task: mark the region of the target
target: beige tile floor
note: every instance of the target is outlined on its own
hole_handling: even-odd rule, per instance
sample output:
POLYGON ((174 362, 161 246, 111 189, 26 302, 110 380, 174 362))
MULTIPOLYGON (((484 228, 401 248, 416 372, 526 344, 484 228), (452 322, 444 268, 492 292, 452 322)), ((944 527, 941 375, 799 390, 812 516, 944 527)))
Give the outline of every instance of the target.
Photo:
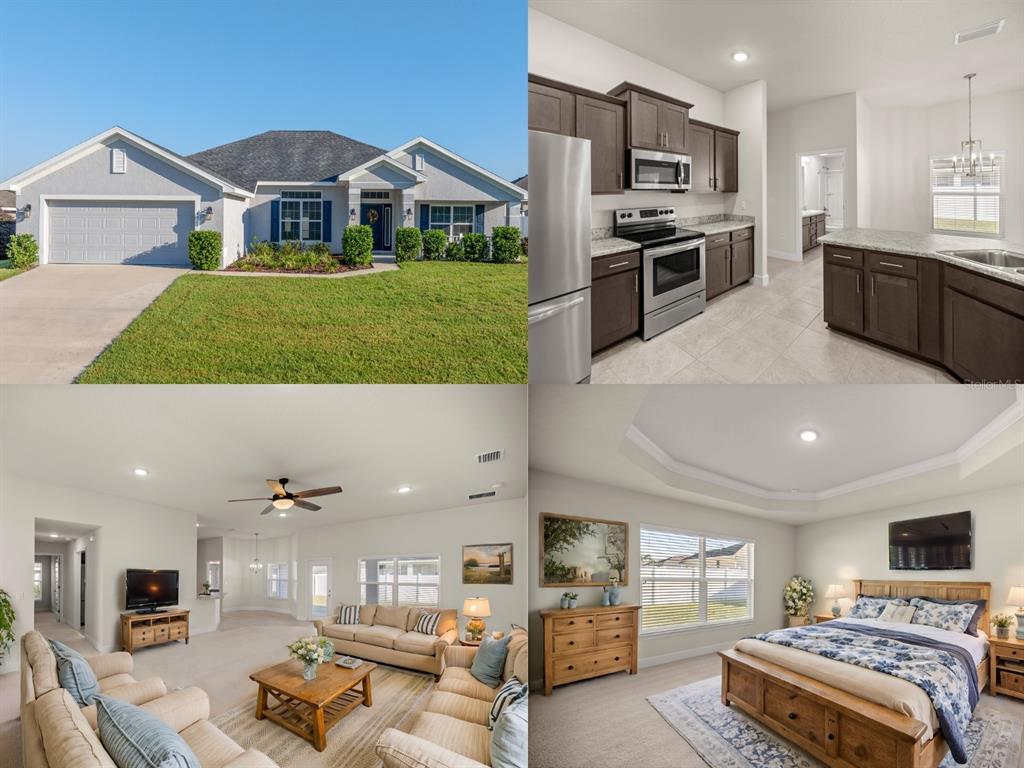
POLYGON ((954 379, 939 368, 828 329, 822 318, 823 293, 822 250, 820 246, 805 253, 802 263, 769 258, 770 285, 762 287, 747 284, 709 302, 705 312, 647 342, 635 336, 599 353, 592 363, 592 383, 651 384, 686 383, 758 383, 781 384, 828 383, 956 383, 954 379))

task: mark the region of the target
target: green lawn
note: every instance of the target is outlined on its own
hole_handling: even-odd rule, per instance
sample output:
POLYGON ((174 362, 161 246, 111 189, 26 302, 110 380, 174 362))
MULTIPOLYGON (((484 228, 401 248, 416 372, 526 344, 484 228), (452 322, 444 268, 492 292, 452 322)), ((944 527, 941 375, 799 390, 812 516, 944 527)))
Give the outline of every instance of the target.
MULTIPOLYGON (((655 606, 647 606, 642 609, 642 627, 646 630, 684 624, 695 623, 699 622, 699 607, 697 603, 681 603, 655 606)), ((748 616, 748 609, 744 603, 725 603, 713 602, 708 604, 708 621, 715 621, 744 618, 748 616)))
POLYGON ((998 234, 998 222, 992 221, 972 221, 936 218, 933 223, 934 228, 938 230, 942 230, 968 232, 974 232, 986 234, 998 234))
POLYGON ((24 270, 17 269, 12 266, 10 259, 0 259, 0 282, 15 275, 19 274, 24 270))
POLYGON ((311 278, 230 277, 189 273, 178 279, 113 342, 77 380, 87 383, 525 383, 527 378, 527 265, 417 262, 403 265, 400 270, 341 279, 311 278))

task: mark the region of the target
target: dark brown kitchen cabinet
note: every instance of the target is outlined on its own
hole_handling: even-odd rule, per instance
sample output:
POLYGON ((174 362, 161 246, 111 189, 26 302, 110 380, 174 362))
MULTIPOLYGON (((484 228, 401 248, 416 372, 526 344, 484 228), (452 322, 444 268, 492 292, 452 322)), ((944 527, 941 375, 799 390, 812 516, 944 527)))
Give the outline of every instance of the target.
POLYGON ((731 287, 730 283, 732 247, 728 244, 706 250, 705 258, 706 286, 706 298, 710 299, 723 293, 731 287))
POLYGON ((732 247, 730 281, 733 286, 745 283, 754 277, 753 248, 753 239, 746 239, 733 242, 732 247))
POLYGON ((528 129, 570 136, 574 135, 575 125, 575 95, 570 91, 535 81, 531 79, 528 84, 528 129))
POLYGON ((639 277, 640 255, 638 251, 595 258, 592 262, 591 309, 591 336, 592 352, 596 352, 636 333, 640 328, 639 277))
POLYGON ((691 192, 738 192, 738 132, 698 121, 690 120, 689 127, 688 153, 691 157, 691 192))
POLYGON ((576 95, 576 117, 575 136, 591 140, 591 190, 593 194, 620 193, 624 190, 625 156, 624 150, 625 108, 620 104, 583 95, 576 95))
POLYGON ((863 334, 864 326, 863 271, 860 252, 840 252, 836 248, 836 253, 826 252, 823 265, 824 279, 824 320, 829 326, 863 334))
POLYGON ((1024 289, 944 264, 945 272, 945 285, 943 294, 944 346, 943 363, 952 372, 965 381, 1024 382, 1024 289))
POLYGON ((626 140, 628 147, 657 150, 679 153, 688 152, 689 109, 694 105, 628 82, 624 82, 607 92, 612 96, 625 99, 628 105, 626 140))
POLYGON ((802 218, 802 250, 805 251, 818 245, 818 238, 825 234, 825 214, 817 214, 810 216, 806 216, 802 218))
POLYGON ((806 251, 813 247, 812 244, 812 231, 809 219, 804 218, 801 229, 802 231, 802 250, 806 251))
POLYGON ((710 299, 747 282, 754 276, 753 245, 753 227, 706 237, 705 284, 706 298, 710 299))
POLYGON ((914 352, 918 351, 918 288, 916 279, 887 274, 883 272, 869 272, 868 307, 868 320, 867 335, 873 338, 904 350, 914 352))
POLYGON ((716 191, 728 193, 738 191, 738 134, 731 131, 715 128, 715 187, 716 191))

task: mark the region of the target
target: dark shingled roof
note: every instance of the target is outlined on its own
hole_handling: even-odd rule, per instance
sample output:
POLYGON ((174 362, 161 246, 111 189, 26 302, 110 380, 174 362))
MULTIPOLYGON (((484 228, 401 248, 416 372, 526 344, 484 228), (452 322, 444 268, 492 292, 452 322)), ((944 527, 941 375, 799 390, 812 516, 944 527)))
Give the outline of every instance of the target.
POLYGON ((15 193, 13 191, 5 190, 0 190, 0 208, 11 208, 15 207, 16 201, 15 193))
POLYGON ((524 175, 513 181, 512 183, 521 188, 528 191, 528 175, 524 175))
POLYGON ((357 141, 330 131, 281 130, 267 132, 189 155, 188 160, 250 191, 255 191, 256 181, 321 181, 345 172, 387 152, 386 150, 357 141))

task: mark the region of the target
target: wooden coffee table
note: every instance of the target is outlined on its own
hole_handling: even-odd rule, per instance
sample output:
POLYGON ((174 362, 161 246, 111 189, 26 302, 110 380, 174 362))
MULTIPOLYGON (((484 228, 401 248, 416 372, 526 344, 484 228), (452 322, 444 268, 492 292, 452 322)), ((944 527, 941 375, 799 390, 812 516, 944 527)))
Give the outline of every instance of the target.
POLYGON ((312 743, 319 752, 326 748, 326 732, 359 705, 372 707, 371 679, 370 674, 378 666, 365 660, 357 669, 345 669, 331 662, 319 665, 317 677, 312 680, 303 680, 303 664, 296 660, 290 660, 252 674, 249 678, 259 684, 255 716, 257 720, 268 718, 312 743), (272 705, 268 702, 268 695, 277 702, 272 705))

